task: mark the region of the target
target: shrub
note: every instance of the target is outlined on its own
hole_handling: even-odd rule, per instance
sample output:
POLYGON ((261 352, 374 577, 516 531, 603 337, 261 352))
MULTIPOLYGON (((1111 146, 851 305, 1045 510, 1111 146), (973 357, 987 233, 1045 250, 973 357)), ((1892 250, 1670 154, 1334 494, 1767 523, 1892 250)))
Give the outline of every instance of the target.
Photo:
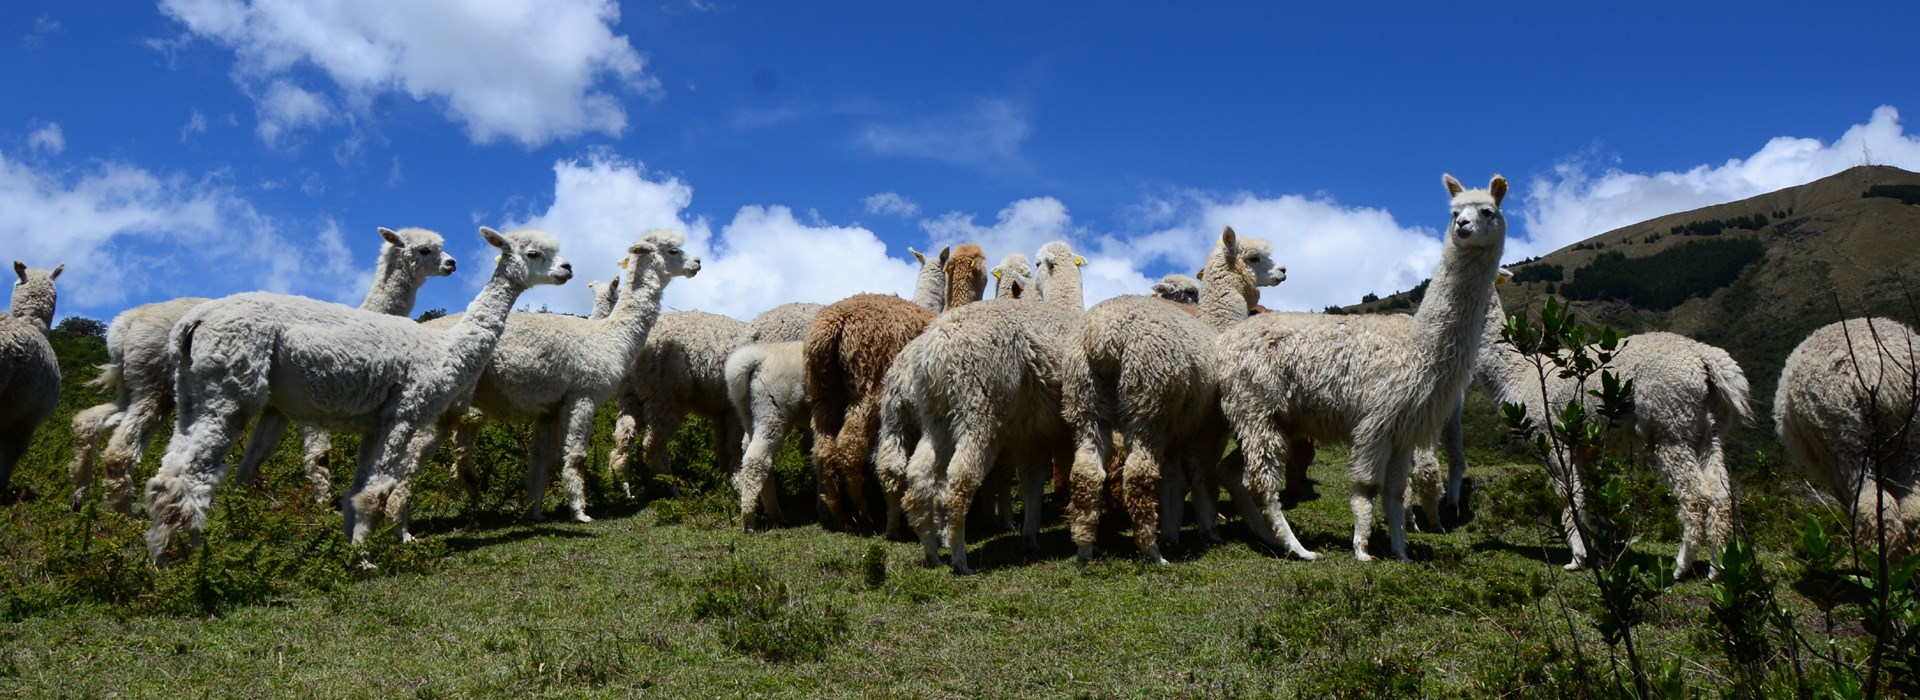
POLYGON ((756 654, 769 661, 816 660, 824 658, 829 650, 847 636, 850 626, 845 612, 836 606, 795 599, 787 585, 762 566, 738 561, 729 561, 708 572, 691 609, 696 620, 719 622, 721 626, 721 638, 736 652, 756 654))

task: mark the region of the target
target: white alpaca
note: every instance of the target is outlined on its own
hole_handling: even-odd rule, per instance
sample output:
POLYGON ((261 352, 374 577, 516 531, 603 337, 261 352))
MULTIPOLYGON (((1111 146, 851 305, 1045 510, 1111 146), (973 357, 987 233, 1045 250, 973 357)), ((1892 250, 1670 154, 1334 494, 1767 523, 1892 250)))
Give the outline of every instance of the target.
POLYGON ((945 309, 946 303, 945 295, 947 282, 945 270, 951 251, 950 247, 943 248, 933 259, 910 247, 909 251, 921 265, 916 278, 916 286, 913 302, 935 313, 939 313, 945 309))
POLYGON ((881 473, 904 472, 906 484, 901 505, 922 541, 929 565, 938 565, 942 533, 952 549, 952 566, 957 573, 967 573, 965 513, 1003 448, 1019 473, 1025 508, 1023 531, 1028 549, 1037 549, 1041 497, 1052 458, 1071 460, 1071 434, 1060 413, 1061 370, 1071 333, 1084 312, 1078 266, 1085 263, 1063 241, 1045 245, 1036 257, 1037 285, 1043 300, 1001 299, 965 306, 942 315, 903 349, 886 378, 886 394, 905 400, 892 404, 882 400, 882 435, 875 459, 881 473), (903 458, 907 437, 917 434, 910 458, 903 458))
POLYGON ((764 343, 795 342, 803 340, 813 321, 825 307, 817 303, 794 302, 775 307, 758 315, 749 323, 748 334, 745 342, 749 344, 764 343))
POLYGON ((1284 268, 1275 265, 1267 240, 1241 239, 1228 227, 1206 261, 1206 284, 1199 289, 1201 317, 1152 296, 1118 296, 1090 308, 1066 356, 1062 399, 1065 417, 1074 429, 1077 447, 1072 466, 1073 490, 1069 519, 1082 562, 1090 557, 1111 465, 1119 467, 1121 499, 1133 522, 1136 542, 1147 560, 1164 564, 1155 536, 1177 542, 1182 483, 1194 485, 1196 518, 1202 535, 1213 540, 1213 509, 1218 483, 1213 477, 1230 430, 1219 409, 1213 351, 1215 334, 1246 319, 1259 298, 1259 287, 1276 285, 1285 280, 1284 268), (1126 455, 1120 464, 1112 465, 1116 432, 1126 455))
POLYGON ((61 383, 59 364, 47 337, 55 310, 57 293, 54 282, 64 269, 64 263, 52 270, 30 269, 17 259, 13 264, 17 279, 11 297, 11 315, 0 317, 0 501, 11 501, 10 479, 16 466, 31 444, 32 435, 57 407, 61 383))
POLYGON ((727 358, 725 369, 728 392, 741 424, 748 427, 741 465, 732 478, 740 498, 743 528, 751 532, 760 513, 779 521, 782 517, 775 491, 769 478, 773 459, 791 429, 805 420, 808 410, 803 342, 794 341, 744 345, 727 358))
MULTIPOLYGON (((173 410, 175 369, 168 353, 168 332, 183 315, 209 299, 188 297, 134 307, 114 317, 105 340, 110 361, 87 387, 97 390, 114 390, 114 399, 75 416, 76 454, 68 470, 75 483, 70 505, 78 509, 92 480, 94 453, 98 449, 106 504, 124 513, 131 509, 130 487, 139 462, 157 428, 173 410), (83 416, 95 417, 93 423, 83 429, 79 422, 83 416)), ((450 275, 457 267, 455 260, 444 252, 444 239, 437 233, 421 228, 376 229, 383 240, 372 286, 361 308, 370 312, 409 315, 419 287, 430 277, 450 275)), ((317 500, 326 500, 330 489, 326 460, 330 443, 325 431, 305 430, 304 468, 317 500)), ((274 450, 286 427, 283 420, 256 427, 239 469, 243 480, 274 450)))
POLYGON ((1499 208, 1508 182, 1495 175, 1488 190, 1467 190, 1447 175, 1452 212, 1441 259, 1424 300, 1411 322, 1394 318, 1274 312, 1255 316, 1222 334, 1215 346, 1222 408, 1234 429, 1245 457, 1243 480, 1264 516, 1249 522, 1258 536, 1305 559, 1318 558, 1297 540, 1281 509, 1281 470, 1290 462, 1294 438, 1350 445, 1355 557, 1365 561, 1375 495, 1383 498, 1393 557, 1405 559, 1405 497, 1414 449, 1430 444, 1457 405, 1471 373, 1505 238, 1505 220, 1499 208))
POLYGON ((995 298, 1018 298, 1034 288, 1032 268, 1026 255, 1019 253, 1012 253, 1005 256, 999 265, 994 268, 991 273, 995 280, 995 298))
POLYGON ((1774 400, 1775 425, 1786 452, 1833 496, 1850 517, 1859 544, 1876 547, 1878 525, 1885 524, 1886 553, 1896 561, 1920 552, 1920 414, 1916 414, 1915 402, 1920 353, 1920 334, 1900 322, 1885 318, 1856 318, 1821 327, 1801 342, 1787 358, 1774 400), (1877 459, 1884 479, 1876 481, 1872 468, 1877 459))
MULTIPOLYGON (((597 406, 616 394, 660 315, 659 300, 669 282, 676 277, 692 277, 701 269, 701 261, 684 253, 684 234, 673 230, 653 230, 642 235, 628 248, 623 267, 629 269, 624 291, 608 315, 601 319, 585 319, 564 314, 514 313, 509 316, 503 333, 472 394, 471 406, 488 420, 533 424, 525 481, 525 506, 531 521, 544 520, 543 503, 547 484, 557 464, 573 520, 591 522, 585 510, 584 474, 597 406)), ((455 434, 457 474, 474 489, 471 444, 483 420, 459 420, 455 434)), ((431 321, 430 327, 449 328, 460 321, 456 316, 431 321)))
POLYGON ((631 463, 636 440, 651 474, 671 477, 668 446, 690 413, 701 416, 711 422, 718 471, 729 472, 738 466, 744 428, 728 399, 725 371, 726 358, 748 338, 749 324, 724 316, 696 310, 662 314, 633 363, 620 390, 609 466, 624 491, 631 497, 631 463))
POLYGON ((589 282, 589 286, 594 289, 594 304, 588 316, 589 320, 596 320, 607 317, 617 303, 620 296, 620 277, 616 276, 603 284, 596 281, 589 282))
MULTIPOLYGON (((1702 547, 1714 558, 1731 533, 1733 512, 1731 482, 1722 449, 1734 419, 1749 420, 1748 383, 1736 362, 1723 350, 1672 333, 1658 332, 1628 336, 1610 365, 1622 381, 1633 381, 1634 409, 1614 435, 1620 448, 1638 443, 1677 498, 1683 534, 1676 558, 1677 570, 1684 576, 1702 547)), ((1486 388, 1496 402, 1521 404, 1539 425, 1573 400, 1592 410, 1597 402, 1588 394, 1598 377, 1581 386, 1549 369, 1544 397, 1536 368, 1511 348, 1498 344, 1506 319, 1496 300, 1484 319, 1484 347, 1476 364, 1474 380, 1486 388)), ((1560 485, 1576 504, 1584 502, 1577 455, 1574 464, 1562 463, 1557 454, 1549 456, 1549 473, 1559 480, 1564 474, 1571 479, 1560 485)), ((1585 564, 1588 549, 1573 524, 1571 508, 1562 514, 1573 559, 1565 568, 1576 571, 1585 564)))
POLYGON ((180 531, 198 539, 213 490, 226 474, 224 459, 248 418, 271 406, 293 420, 333 430, 352 430, 363 434, 353 486, 341 500, 344 526, 351 542, 359 542, 378 522, 404 514, 410 476, 440 431, 435 424, 454 400, 471 388, 489 361, 515 299, 531 285, 563 283, 573 275, 551 234, 530 229, 503 235, 483 226, 480 235, 502 252, 495 270, 459 323, 442 332, 403 318, 298 297, 255 292, 204 303, 186 314, 171 332, 170 345, 178 370, 175 393, 179 406, 176 428, 157 475, 147 482, 144 502, 153 523, 146 536, 151 555, 158 563, 170 560, 169 546, 180 531))
POLYGON ((1200 281, 1191 276, 1180 274, 1168 274, 1152 286, 1153 294, 1159 298, 1184 304, 1198 305, 1201 291, 1200 281))

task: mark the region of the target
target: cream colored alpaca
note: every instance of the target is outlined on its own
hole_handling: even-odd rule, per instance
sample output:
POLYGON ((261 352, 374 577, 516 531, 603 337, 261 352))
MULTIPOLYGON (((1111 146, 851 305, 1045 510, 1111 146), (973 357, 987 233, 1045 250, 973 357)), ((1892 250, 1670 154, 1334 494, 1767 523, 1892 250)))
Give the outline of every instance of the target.
POLYGON ((14 469, 31 444, 32 435, 57 407, 61 383, 58 361, 47 337, 55 310, 57 293, 54 282, 64 268, 64 263, 52 270, 28 269, 21 261, 14 261, 13 266, 18 280, 12 292, 11 315, 0 315, 0 502, 11 502, 10 481, 14 469))
POLYGON ((1216 344, 1222 408, 1235 430, 1246 461, 1242 478, 1263 515, 1249 523, 1260 538, 1308 560, 1319 557, 1299 542, 1281 510, 1282 470, 1290 462, 1294 439, 1350 443, 1355 558, 1369 560, 1366 547, 1373 520, 1373 498, 1383 498, 1393 557, 1405 559, 1405 498, 1414 450, 1433 441, 1464 391, 1481 345, 1481 333, 1507 231, 1500 204, 1507 191, 1506 179, 1495 176, 1488 190, 1467 190, 1449 175, 1443 179, 1451 198, 1451 217, 1440 262, 1421 307, 1410 323, 1390 318, 1296 313, 1258 314, 1224 333, 1216 344))

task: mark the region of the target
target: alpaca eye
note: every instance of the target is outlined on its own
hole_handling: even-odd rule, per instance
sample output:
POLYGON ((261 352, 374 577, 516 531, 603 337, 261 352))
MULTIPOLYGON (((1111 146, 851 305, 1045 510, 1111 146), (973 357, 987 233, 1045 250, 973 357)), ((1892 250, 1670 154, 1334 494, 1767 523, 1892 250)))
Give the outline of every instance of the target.
POLYGON ((531 251, 527 253, 526 257, 530 259, 540 259, 543 255, 538 251, 531 251))
POLYGON ((1490 208, 1482 208, 1480 211, 1481 215, 1489 217, 1492 216, 1493 212, 1490 208))
POLYGON ((432 253, 430 248, 423 247, 416 250, 417 254, 422 256, 429 255, 432 253))
POLYGON ((1261 257, 1257 255, 1253 256, 1246 257, 1246 261, 1250 263, 1257 263, 1261 261, 1261 257))

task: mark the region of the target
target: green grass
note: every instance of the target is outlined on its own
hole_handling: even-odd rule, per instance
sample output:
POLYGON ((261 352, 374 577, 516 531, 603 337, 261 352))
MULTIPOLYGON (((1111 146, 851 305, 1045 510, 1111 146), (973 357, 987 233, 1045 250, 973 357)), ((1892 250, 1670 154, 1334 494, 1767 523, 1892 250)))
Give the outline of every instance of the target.
MULTIPOLYGON (((624 501, 605 470, 606 425, 597 438, 591 484, 596 523, 525 526, 515 516, 524 428, 491 427, 481 441, 488 479, 481 502, 469 505, 438 462, 422 474, 416 518, 422 541, 400 548, 384 532, 368 553, 379 569, 359 571, 333 511, 305 501, 292 441, 268 464, 261 487, 223 486, 216 495, 206 549, 177 569, 155 570, 145 564, 141 522, 96 510, 75 515, 65 507, 66 416, 97 399, 71 387, 58 418, 42 430, 16 484, 28 497, 0 509, 0 697, 200 694, 224 697, 734 696, 738 695, 1218 697, 1559 697, 1575 671, 1575 645, 1603 672, 1608 652, 1592 629, 1591 579, 1561 571, 1566 546, 1547 528, 1541 473, 1501 449, 1481 406, 1469 412, 1475 518, 1451 532, 1412 534, 1413 563, 1358 563, 1345 549, 1351 525, 1342 481, 1345 451, 1326 447, 1312 470, 1320 492, 1288 512, 1292 524, 1324 560, 1300 563, 1249 544, 1239 523, 1227 524, 1222 545, 1172 547, 1169 566, 1142 565, 1120 532, 1103 538, 1104 554, 1082 570, 1054 511, 1039 554, 1024 553, 1016 533, 975 539, 972 578, 920 567, 919 545, 827 532, 809 522, 748 535, 732 520, 737 501, 703 457, 708 438, 698 425, 679 437, 675 460, 688 496, 664 500, 665 484, 650 483, 637 501, 624 501)), ((1707 584, 1684 581, 1660 598, 1640 638, 1644 655, 1658 664, 1680 658, 1684 682, 1709 696, 1726 684, 1727 664, 1706 629, 1707 584)), ((1768 509, 1761 556, 1777 582, 1793 580, 1779 530, 1809 508, 1765 480, 1747 487, 1768 509)), ((1638 482, 1648 556, 1672 555, 1672 502, 1649 475, 1638 482)), ((789 443, 779 470, 789 518, 812 513, 804 464, 789 443)), ((1820 614, 1782 582, 1781 596, 1814 631, 1820 614)), ((1863 648, 1857 629, 1841 624, 1840 646, 1863 648)), ((335 447, 336 465, 352 450, 344 437, 335 447)))

